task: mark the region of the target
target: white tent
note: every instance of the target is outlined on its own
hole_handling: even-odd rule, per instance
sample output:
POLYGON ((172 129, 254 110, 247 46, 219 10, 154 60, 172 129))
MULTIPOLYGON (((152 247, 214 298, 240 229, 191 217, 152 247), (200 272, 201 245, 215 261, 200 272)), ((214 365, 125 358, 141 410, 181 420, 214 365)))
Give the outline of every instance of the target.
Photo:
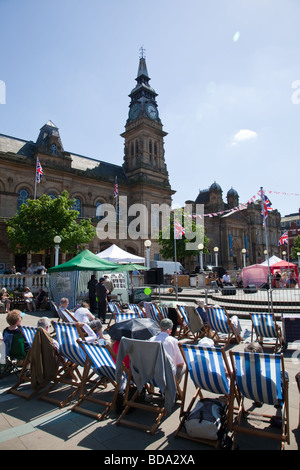
POLYGON ((116 245, 114 244, 110 246, 110 247, 103 251, 96 254, 101 258, 114 262, 119 263, 145 263, 145 258, 138 256, 132 254, 123 250, 116 245))
POLYGON ((265 265, 267 265, 272 266, 272 265, 277 263, 281 261, 282 261, 282 259, 277 257, 278 256, 273 255, 273 256, 268 259, 270 260, 267 260, 260 264, 265 265))

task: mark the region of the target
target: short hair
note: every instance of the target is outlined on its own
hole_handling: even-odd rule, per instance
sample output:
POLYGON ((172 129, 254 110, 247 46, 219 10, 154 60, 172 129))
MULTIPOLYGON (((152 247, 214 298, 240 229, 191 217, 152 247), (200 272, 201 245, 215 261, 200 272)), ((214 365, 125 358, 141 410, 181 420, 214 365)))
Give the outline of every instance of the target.
POLYGON ((89 306, 88 302, 84 301, 81 302, 81 307, 88 308, 88 310, 90 306, 89 306))
POLYGON ((65 303, 69 302, 69 299, 67 298, 61 298, 60 301, 60 303, 65 303))
POLYGON ((21 311, 16 309, 14 309, 7 313, 6 320, 9 325, 12 326, 16 325, 17 322, 22 318, 21 315, 21 311))
POLYGON ((39 319, 37 323, 37 327, 42 327, 43 329, 47 329, 47 327, 50 327, 51 323, 50 319, 47 317, 43 317, 39 319))
POLYGON ((244 348, 244 352, 261 353, 263 352, 263 350, 260 344, 256 342, 251 342, 244 348))
POLYGON ((160 323, 160 327, 162 331, 166 331, 173 328, 173 324, 172 320, 168 318, 163 318, 165 319, 162 319, 160 323))

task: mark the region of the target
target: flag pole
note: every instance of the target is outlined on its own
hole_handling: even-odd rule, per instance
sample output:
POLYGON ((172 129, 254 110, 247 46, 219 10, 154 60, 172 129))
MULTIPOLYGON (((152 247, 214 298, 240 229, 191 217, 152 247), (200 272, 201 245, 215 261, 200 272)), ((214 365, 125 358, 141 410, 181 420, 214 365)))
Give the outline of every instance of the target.
POLYGON ((269 300, 269 291, 270 293, 270 303, 271 311, 273 314, 273 309, 272 290, 271 275, 270 271, 269 256, 268 238, 267 231, 267 227, 265 211, 265 203, 264 196, 263 187, 261 187, 261 202, 262 206, 263 222, 265 233, 265 241, 267 254, 268 268, 268 281, 269 289, 267 290, 268 298, 269 300))
POLYGON ((174 249, 175 267, 175 287, 176 297, 176 301, 178 301, 178 281, 177 264, 177 260, 176 243, 175 226, 175 210, 173 213, 174 232, 174 249))
POLYGON ((269 255, 268 239, 267 232, 267 222, 265 212, 264 196, 263 187, 261 187, 261 202, 262 206, 263 222, 265 234, 265 242, 267 254, 268 268, 268 280, 270 286, 270 274, 269 255))
POLYGON ((36 199, 37 187, 37 160, 36 162, 35 177, 35 183, 34 196, 34 200, 36 199))

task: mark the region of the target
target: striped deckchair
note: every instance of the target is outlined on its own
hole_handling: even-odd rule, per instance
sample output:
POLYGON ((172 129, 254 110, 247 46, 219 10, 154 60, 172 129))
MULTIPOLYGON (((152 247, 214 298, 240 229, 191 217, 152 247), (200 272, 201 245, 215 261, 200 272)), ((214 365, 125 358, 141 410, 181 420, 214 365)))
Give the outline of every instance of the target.
POLYGON ((110 410, 114 409, 116 402, 119 386, 115 380, 115 373, 116 367, 115 362, 116 356, 112 349, 108 346, 101 345, 97 343, 88 343, 78 340, 79 345, 91 362, 92 366, 97 374, 99 378, 90 390, 82 394, 77 403, 73 406, 72 410, 94 418, 100 421, 101 420, 106 417, 110 410), (86 402, 95 404, 104 407, 104 411, 101 412, 83 407, 86 402), (114 388, 109 392, 113 392, 112 399, 108 402, 107 385, 108 381, 114 388), (105 389, 105 399, 102 399, 103 394, 100 393, 105 389))
POLYGON ((281 442, 281 448, 284 448, 285 442, 289 443, 289 418, 288 395, 288 380, 285 373, 283 355, 275 354, 263 354, 248 352, 241 352, 229 351, 233 371, 231 379, 235 387, 236 386, 241 397, 239 410, 236 417, 233 410, 233 403, 234 399, 231 392, 230 396, 228 418, 228 427, 233 433, 234 446, 239 432, 275 439, 281 442), (277 432, 270 425, 270 418, 275 416, 264 413, 259 413, 245 409, 245 398, 252 400, 256 403, 271 405, 281 408, 281 417, 276 416, 281 422, 281 430, 277 432), (259 423, 259 427, 254 427, 255 421, 250 419, 254 416, 259 423), (261 425, 266 422, 266 429, 261 425), (243 422, 240 421, 243 415, 243 422), (251 420, 251 426, 248 425, 251 420))
POLYGON ((150 317, 157 323, 159 324, 161 319, 160 316, 158 309, 155 304, 151 302, 149 308, 150 306, 149 311, 150 317))
POLYGON ((8 390, 8 393, 11 393, 27 399, 28 400, 32 398, 37 392, 36 390, 28 392, 24 391, 28 386, 30 382, 30 369, 28 368, 30 360, 30 352, 33 340, 36 333, 37 329, 36 327, 26 327, 20 325, 19 328, 23 335, 29 347, 22 369, 20 373, 19 378, 16 384, 8 390), (26 387, 24 386, 26 383, 26 387))
POLYGON ((128 304, 128 307, 131 312, 133 312, 138 313, 140 318, 144 318, 144 316, 145 316, 143 311, 139 305, 137 304, 128 304))
POLYGON ((208 319, 209 325, 213 333, 212 339, 217 343, 225 343, 226 347, 233 339, 236 343, 240 343, 240 339, 237 334, 233 325, 224 307, 214 306, 210 306, 206 308, 208 319))
POLYGON ((168 318, 168 307, 164 305, 157 305, 157 308, 161 319, 166 318, 168 318))
POLYGON ((92 376, 94 372, 90 373, 90 361, 80 347, 77 341, 81 335, 77 325, 75 323, 53 322, 56 331, 58 344, 59 344, 59 358, 61 362, 61 367, 58 369, 56 378, 54 380, 52 385, 41 394, 40 399, 56 404, 61 407, 66 406, 75 396, 79 392, 80 397, 83 392, 83 386, 92 376), (67 384, 74 389, 64 400, 55 398, 54 390, 56 390, 61 383, 67 384))
POLYGON ((282 347, 283 343, 281 329, 277 324, 275 318, 273 314, 265 313, 250 313, 250 314, 252 324, 251 339, 253 342, 254 332, 256 336, 256 341, 260 342, 264 346, 274 347, 274 352, 278 352, 281 347, 282 347), (270 339, 270 342, 264 342, 264 338, 270 339), (271 339, 275 340, 272 343, 271 339))
POLYGON ((118 323, 125 320, 131 320, 129 319, 139 318, 139 314, 138 313, 128 312, 123 312, 125 313, 116 314, 116 323, 118 323))
POLYGON ((183 390, 183 398, 180 415, 182 416, 179 427, 174 435, 198 441, 203 442, 216 448, 220 446, 220 440, 206 440, 191 437, 187 433, 182 431, 182 429, 197 398, 204 399, 202 390, 215 394, 224 396, 228 403, 230 392, 230 371, 228 362, 223 348, 207 347, 203 347, 198 345, 186 344, 179 344, 187 366, 183 390), (196 389, 196 391, 186 410, 184 410, 187 387, 188 377, 190 377, 196 389))
POLYGON ((197 332, 196 329, 192 328, 188 314, 184 305, 177 305, 177 310, 180 320, 180 328, 178 334, 178 338, 179 340, 186 337, 195 341, 206 335, 207 329, 203 324, 199 315, 194 308, 193 310, 193 314, 196 315, 196 320, 195 324, 198 324, 197 332))

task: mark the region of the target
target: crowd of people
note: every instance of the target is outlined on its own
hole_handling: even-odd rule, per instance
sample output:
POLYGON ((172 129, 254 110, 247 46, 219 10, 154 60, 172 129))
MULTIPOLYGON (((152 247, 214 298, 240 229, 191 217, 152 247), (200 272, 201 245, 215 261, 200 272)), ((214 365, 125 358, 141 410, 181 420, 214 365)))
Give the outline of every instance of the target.
MULTIPOLYGON (((231 277, 227 271, 221 276, 218 275, 218 272, 214 271, 208 274, 205 279, 205 287, 211 287, 217 290, 226 286, 234 286, 238 288, 247 287, 243 285, 243 281, 242 276, 240 270, 236 274, 234 280, 231 279, 231 277)), ((273 288, 295 288, 297 285, 297 278, 296 274, 294 270, 282 270, 284 271, 277 270, 272 276, 271 282, 273 288)), ((269 287, 266 284, 265 287, 269 287)))

